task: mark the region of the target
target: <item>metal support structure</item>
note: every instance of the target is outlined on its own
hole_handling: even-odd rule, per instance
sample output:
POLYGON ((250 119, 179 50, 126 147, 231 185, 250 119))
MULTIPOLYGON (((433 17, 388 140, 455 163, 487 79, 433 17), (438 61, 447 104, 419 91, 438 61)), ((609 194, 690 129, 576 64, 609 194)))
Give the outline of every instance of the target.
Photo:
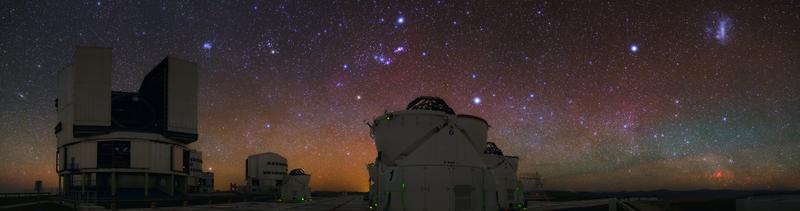
POLYGON ((170 179, 168 185, 169 183, 169 194, 170 196, 174 196, 175 183, 175 179, 174 174, 170 174, 170 179))
POLYGON ((144 196, 147 197, 148 197, 149 187, 149 173, 145 173, 144 176, 144 196))
POLYGON ((110 180, 111 186, 111 194, 112 196, 116 196, 117 187, 118 183, 117 178, 117 174, 116 172, 112 172, 111 175, 111 182, 110 180))
POLYGON ((87 174, 83 173, 81 175, 81 192, 85 192, 86 190, 86 175, 87 174))

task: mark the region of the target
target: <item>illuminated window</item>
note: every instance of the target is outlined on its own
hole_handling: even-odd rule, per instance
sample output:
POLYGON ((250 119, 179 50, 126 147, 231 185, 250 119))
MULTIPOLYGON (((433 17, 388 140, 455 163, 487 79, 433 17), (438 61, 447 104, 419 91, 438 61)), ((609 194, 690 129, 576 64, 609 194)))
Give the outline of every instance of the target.
POLYGON ((130 141, 104 141, 102 142, 98 142, 97 151, 97 168, 130 168, 130 141))

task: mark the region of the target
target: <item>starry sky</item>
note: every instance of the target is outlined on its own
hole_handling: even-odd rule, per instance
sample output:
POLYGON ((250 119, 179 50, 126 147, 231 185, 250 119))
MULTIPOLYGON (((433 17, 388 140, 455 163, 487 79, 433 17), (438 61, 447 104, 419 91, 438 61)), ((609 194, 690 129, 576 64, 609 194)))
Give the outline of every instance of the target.
POLYGON ((303 168, 312 175, 312 190, 368 190, 366 165, 377 155, 366 122, 388 110, 400 110, 417 95, 442 96, 456 112, 481 116, 491 124, 489 138, 510 155, 520 156, 520 174, 542 173, 547 189, 599 191, 669 189, 800 189, 800 1, 657 1, 524 1, 242 1, 0 1, 0 170, 0 192, 32 190, 35 180, 44 180, 46 188, 57 185, 55 170, 56 138, 52 131, 57 121, 55 107, 57 72, 71 62, 75 46, 113 47, 113 90, 135 91, 147 72, 168 54, 199 64, 199 140, 189 146, 204 152, 204 167, 216 173, 216 188, 226 190, 229 183, 242 183, 246 155, 269 151, 282 154, 289 159, 289 168, 303 168))

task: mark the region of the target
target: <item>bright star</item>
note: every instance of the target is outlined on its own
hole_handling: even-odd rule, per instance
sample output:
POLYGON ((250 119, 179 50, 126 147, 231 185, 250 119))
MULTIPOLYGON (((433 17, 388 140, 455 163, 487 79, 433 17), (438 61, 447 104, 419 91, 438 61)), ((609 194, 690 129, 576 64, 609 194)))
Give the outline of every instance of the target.
POLYGON ((212 43, 210 42, 205 42, 205 44, 204 42, 202 46, 203 48, 204 49, 212 49, 213 47, 212 43))
POLYGON ((477 105, 481 103, 481 98, 479 97, 474 97, 473 99, 473 103, 477 105))
POLYGON ((403 24, 405 22, 405 18, 403 16, 399 16, 401 17, 398 17, 396 22, 398 23, 396 24, 403 24))
POLYGON ((400 53, 405 51, 406 49, 402 46, 398 46, 400 47, 395 48, 393 52, 396 53, 400 53))
POLYGON ((392 59, 381 54, 377 55, 374 55, 373 58, 375 61, 381 64, 386 65, 390 65, 392 63, 392 59))
POLYGON ((630 50, 633 54, 634 53, 638 52, 639 48, 638 45, 634 44, 630 46, 630 50))

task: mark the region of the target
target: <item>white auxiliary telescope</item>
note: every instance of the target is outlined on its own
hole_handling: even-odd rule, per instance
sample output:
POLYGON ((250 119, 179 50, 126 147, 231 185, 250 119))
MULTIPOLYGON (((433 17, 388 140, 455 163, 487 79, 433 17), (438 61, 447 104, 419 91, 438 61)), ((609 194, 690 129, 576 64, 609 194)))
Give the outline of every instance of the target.
POLYGON ((522 198, 521 185, 516 175, 518 158, 506 156, 492 143, 487 141, 488 123, 482 118, 469 115, 457 115, 441 98, 424 96, 415 99, 408 105, 406 110, 386 113, 378 117, 369 125, 379 154, 374 163, 368 165, 370 179, 369 208, 379 210, 484 210, 525 209, 525 204, 522 198))

